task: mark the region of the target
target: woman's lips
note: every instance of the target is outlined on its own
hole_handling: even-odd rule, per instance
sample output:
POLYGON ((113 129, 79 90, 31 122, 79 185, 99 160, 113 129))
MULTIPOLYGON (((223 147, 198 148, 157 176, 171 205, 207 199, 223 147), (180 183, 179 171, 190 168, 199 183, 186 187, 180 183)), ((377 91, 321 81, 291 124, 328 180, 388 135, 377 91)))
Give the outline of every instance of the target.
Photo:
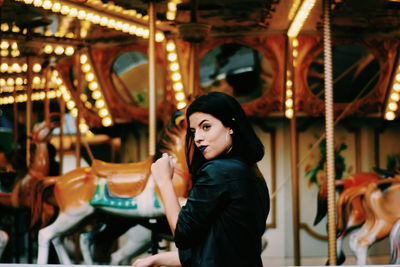
POLYGON ((199 149, 201 152, 205 152, 203 151, 208 147, 206 146, 200 146, 199 149))

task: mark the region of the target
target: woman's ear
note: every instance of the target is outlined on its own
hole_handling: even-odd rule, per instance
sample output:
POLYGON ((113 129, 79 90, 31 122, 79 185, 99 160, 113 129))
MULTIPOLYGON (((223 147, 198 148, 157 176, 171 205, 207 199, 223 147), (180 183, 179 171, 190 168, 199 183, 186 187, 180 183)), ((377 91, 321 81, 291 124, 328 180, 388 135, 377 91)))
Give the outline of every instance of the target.
POLYGON ((229 134, 233 134, 233 130, 231 129, 229 129, 229 134))

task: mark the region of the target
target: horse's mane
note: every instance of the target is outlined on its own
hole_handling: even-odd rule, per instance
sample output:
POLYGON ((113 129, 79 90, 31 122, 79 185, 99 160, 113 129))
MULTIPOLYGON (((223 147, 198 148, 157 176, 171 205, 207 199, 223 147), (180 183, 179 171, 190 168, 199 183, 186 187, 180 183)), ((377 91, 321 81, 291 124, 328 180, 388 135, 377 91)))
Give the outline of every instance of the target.
MULTIPOLYGON (((167 125, 162 132, 159 140, 156 147, 156 152, 154 156, 154 161, 161 157, 162 153, 166 153, 175 154, 174 150, 178 144, 177 144, 177 140, 182 140, 181 138, 186 134, 186 130, 184 116, 183 112, 178 111, 172 114, 170 119, 167 125)), ((179 144, 180 145, 185 145, 184 144, 179 144)))

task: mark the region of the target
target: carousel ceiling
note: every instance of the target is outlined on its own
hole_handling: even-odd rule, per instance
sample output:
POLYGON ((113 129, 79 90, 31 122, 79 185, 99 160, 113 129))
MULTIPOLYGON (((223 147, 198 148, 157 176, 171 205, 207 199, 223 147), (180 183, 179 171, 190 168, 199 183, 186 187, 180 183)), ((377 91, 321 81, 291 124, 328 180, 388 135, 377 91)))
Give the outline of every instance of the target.
MULTIPOLYGON (((26 92, 29 82, 33 93, 38 100, 43 99, 44 90, 50 91, 53 98, 64 96, 69 111, 75 113, 78 106, 90 126, 109 125, 115 122, 137 120, 147 122, 147 83, 140 80, 147 76, 148 22, 149 1, 129 0, 4 0, 1 7, 1 95, 0 104, 5 105, 26 100, 26 92)), ((171 109, 187 98, 188 90, 190 39, 200 35, 196 45, 196 54, 199 64, 199 88, 195 88, 194 94, 212 90, 224 90, 236 95, 250 116, 262 117, 274 114, 284 116, 288 101, 287 82, 289 78, 286 74, 289 57, 287 32, 302 1, 296 0, 180 0, 166 1, 154 1, 156 20, 156 31, 157 93, 159 98, 171 104, 171 109), (169 70, 174 51, 177 64, 169 70), (172 51, 167 44, 174 40, 172 51)), ((397 108, 400 85, 396 82, 398 63, 398 51, 400 32, 400 0, 333 0, 330 4, 333 53, 335 109, 338 113, 346 112, 346 116, 384 116, 385 112, 392 111, 395 118, 399 113, 397 108)), ((310 116, 322 116, 324 107, 322 20, 322 1, 316 1, 296 40, 296 66, 293 71, 293 79, 296 96, 294 104, 299 114, 310 116)), ((166 105, 158 108, 165 113, 166 105)))

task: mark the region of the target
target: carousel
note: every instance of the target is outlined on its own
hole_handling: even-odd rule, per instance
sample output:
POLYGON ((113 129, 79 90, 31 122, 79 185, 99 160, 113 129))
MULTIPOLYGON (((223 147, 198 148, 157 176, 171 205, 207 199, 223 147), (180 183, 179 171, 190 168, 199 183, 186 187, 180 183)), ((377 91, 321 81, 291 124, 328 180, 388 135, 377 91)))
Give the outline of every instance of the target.
POLYGON ((187 105, 198 96, 208 92, 219 91, 232 95, 240 102, 265 147, 265 155, 258 165, 269 187, 271 198, 271 212, 265 224, 262 258, 264 266, 400 264, 400 111, 400 0, 219 0, 0 0, 0 233, 0 263, 87 265, 131 265, 135 258, 163 251, 176 250, 165 216, 158 189, 151 177, 150 166, 165 151, 177 159, 173 180, 175 191, 183 204, 192 184, 186 163, 184 147, 186 128, 184 116, 187 105))

